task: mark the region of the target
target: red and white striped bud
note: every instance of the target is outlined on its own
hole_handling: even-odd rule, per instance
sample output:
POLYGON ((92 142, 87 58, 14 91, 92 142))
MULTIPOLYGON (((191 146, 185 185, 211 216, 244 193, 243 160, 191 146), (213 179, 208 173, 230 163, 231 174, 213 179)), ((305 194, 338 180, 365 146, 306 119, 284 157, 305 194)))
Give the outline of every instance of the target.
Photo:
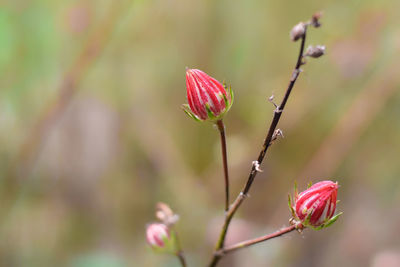
POLYGON ((224 114, 230 109, 233 101, 233 94, 230 88, 227 90, 220 82, 204 73, 203 71, 196 69, 187 69, 186 74, 186 81, 188 105, 184 105, 184 111, 191 117, 199 121, 207 121, 205 120, 213 121, 221 119, 224 114))
POLYGON ((316 229, 321 229, 334 223, 341 214, 334 215, 336 209, 337 199, 338 184, 331 181, 322 181, 313 185, 306 190, 298 194, 295 191, 295 202, 293 207, 291 207, 294 216, 302 226, 307 227, 309 226, 316 229))
POLYGON ((149 225, 148 224, 146 231, 146 236, 147 242, 154 251, 159 252, 171 253, 175 252, 176 248, 175 236, 173 232, 164 224, 158 223, 153 223, 149 225))

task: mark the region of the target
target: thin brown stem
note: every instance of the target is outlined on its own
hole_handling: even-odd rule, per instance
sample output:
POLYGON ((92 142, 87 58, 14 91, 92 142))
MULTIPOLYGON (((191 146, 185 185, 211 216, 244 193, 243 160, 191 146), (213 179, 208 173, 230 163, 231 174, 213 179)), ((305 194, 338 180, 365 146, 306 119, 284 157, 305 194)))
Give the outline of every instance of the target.
MULTIPOLYGON (((218 251, 223 248, 228 228, 231 221, 236 212, 246 197, 254 180, 256 176, 259 171, 259 167, 264 159, 268 149, 272 143, 275 131, 282 114, 287 102, 291 92, 300 73, 301 72, 300 67, 303 63, 302 61, 303 57, 306 38, 306 30, 304 34, 301 38, 301 43, 299 53, 294 70, 293 71, 285 94, 280 104, 274 111, 274 115, 262 148, 256 161, 252 165, 249 176, 245 185, 234 202, 230 207, 226 214, 224 224, 221 230, 220 235, 215 248, 215 251, 218 251)), ((215 253, 208 267, 215 267, 222 255, 215 253)))
POLYGON ((177 256, 182 267, 186 267, 187 265, 186 266, 186 261, 184 256, 183 251, 179 251, 176 253, 176 257, 177 256))
POLYGON ((177 250, 175 254, 179 260, 180 263, 182 267, 187 267, 186 262, 183 251, 181 248, 181 245, 179 236, 177 232, 178 231, 174 231, 175 238, 176 240, 176 244, 177 250))
POLYGON ((227 154, 227 150, 225 132, 225 126, 222 119, 216 122, 216 124, 220 133, 221 145, 224 174, 225 186, 225 211, 228 211, 229 207, 229 201, 230 203, 229 196, 229 176, 228 171, 227 154))
POLYGON ((267 240, 278 237, 293 231, 297 228, 294 224, 290 226, 286 227, 279 230, 273 233, 256 238, 240 242, 231 246, 221 249, 216 252, 217 255, 225 255, 231 252, 235 251, 239 249, 248 247, 267 240))

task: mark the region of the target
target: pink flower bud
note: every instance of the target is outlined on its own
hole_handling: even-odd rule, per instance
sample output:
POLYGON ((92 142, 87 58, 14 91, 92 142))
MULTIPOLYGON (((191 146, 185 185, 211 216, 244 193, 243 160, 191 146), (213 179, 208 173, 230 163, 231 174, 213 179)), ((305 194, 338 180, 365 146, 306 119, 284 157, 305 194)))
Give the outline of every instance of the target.
POLYGON ((220 82, 204 73, 203 71, 196 69, 187 69, 186 74, 187 97, 188 103, 188 107, 186 106, 184 110, 187 114, 197 120, 205 121, 206 120, 218 120, 228 111, 232 104, 233 98, 232 92, 229 88, 228 91, 220 82))
POLYGON ((294 209, 295 215, 300 222, 305 226, 320 227, 320 228, 328 226, 334 222, 340 214, 334 216, 336 208, 337 196, 338 184, 331 181, 322 181, 313 185, 306 190, 295 196, 295 202, 294 209))
POLYGON ((175 245, 174 239, 175 240, 173 233, 171 233, 167 226, 163 224, 159 223, 153 223, 147 226, 146 234, 147 242, 151 247, 154 250, 160 252, 173 252, 175 245))

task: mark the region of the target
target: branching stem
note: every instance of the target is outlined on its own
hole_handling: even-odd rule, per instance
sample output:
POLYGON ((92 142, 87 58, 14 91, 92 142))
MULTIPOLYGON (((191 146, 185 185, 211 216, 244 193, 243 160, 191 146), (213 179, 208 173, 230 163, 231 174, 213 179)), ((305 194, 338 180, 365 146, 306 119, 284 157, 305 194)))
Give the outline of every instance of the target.
POLYGON ((273 233, 267 235, 252 239, 240 242, 234 245, 221 249, 217 251, 216 252, 217 255, 225 255, 231 252, 235 251, 239 249, 248 247, 267 240, 289 233, 296 229, 296 225, 292 225, 287 227, 286 227, 279 230, 273 233))
MULTIPOLYGON (((237 197, 226 213, 225 220, 222 228, 215 248, 215 252, 219 251, 223 248, 228 228, 231 221, 236 212, 246 197, 255 178, 259 170, 258 168, 261 164, 265 157, 267 151, 272 142, 273 136, 277 126, 292 90, 298 77, 301 72, 300 68, 303 63, 303 59, 305 43, 306 39, 306 30, 304 34, 301 38, 301 43, 299 53, 294 70, 293 71, 285 94, 280 104, 274 111, 274 115, 262 148, 257 159, 256 164, 253 163, 246 183, 242 190, 237 197)), ((214 255, 208 267, 215 267, 223 255, 223 254, 214 253, 214 255)), ((307 25, 306 28, 307 31, 307 25)))

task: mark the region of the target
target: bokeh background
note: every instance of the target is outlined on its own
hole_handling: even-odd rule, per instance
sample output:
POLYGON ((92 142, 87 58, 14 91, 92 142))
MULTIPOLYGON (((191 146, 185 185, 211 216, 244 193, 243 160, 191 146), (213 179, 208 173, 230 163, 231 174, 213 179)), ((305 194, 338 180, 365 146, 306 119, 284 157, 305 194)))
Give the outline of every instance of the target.
POLYGON ((232 198, 239 192, 260 149, 272 116, 273 106, 266 100, 273 93, 278 103, 284 92, 297 56, 299 44, 289 41, 289 30, 298 22, 308 20, 315 11, 324 11, 321 29, 310 29, 307 44, 325 44, 328 54, 320 59, 309 59, 296 85, 279 126, 286 136, 271 147, 250 194, 235 218, 228 237, 230 243, 268 233, 288 224, 287 194, 292 192, 295 179, 303 190, 309 181, 332 179, 340 183, 338 209, 345 213, 334 226, 322 231, 307 230, 301 235, 294 233, 238 252, 223 259, 220 266, 362 266, 383 267, 400 266, 400 166, 399 162, 400 140, 400 36, 398 0, 349 0, 299 1, 281 0, 201 1, 155 0, 151 1, 81 0, 56 1, 50 0, 2 0, 0 7, 0 266, 67 266, 71 267, 178 266, 176 258, 153 254, 145 244, 144 225, 155 220, 154 207, 158 201, 167 202, 181 217, 177 227, 190 266, 205 266, 209 260, 223 217, 223 184, 218 131, 210 124, 191 121, 179 108, 186 101, 185 67, 198 68, 232 85, 236 101, 226 118, 232 198))

